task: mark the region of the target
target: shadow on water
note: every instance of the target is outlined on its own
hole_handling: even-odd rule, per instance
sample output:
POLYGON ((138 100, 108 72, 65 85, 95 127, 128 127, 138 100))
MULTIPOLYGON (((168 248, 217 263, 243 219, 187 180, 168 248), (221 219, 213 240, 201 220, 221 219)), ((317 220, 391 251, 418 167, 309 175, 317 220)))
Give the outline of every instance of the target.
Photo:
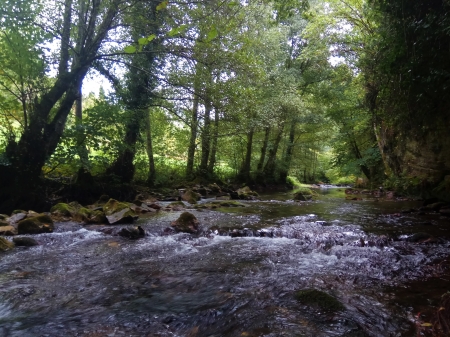
POLYGON ((263 195, 261 201, 246 201, 246 207, 199 211, 191 210, 200 221, 203 234, 198 236, 187 234, 165 235, 164 230, 181 212, 163 213, 159 216, 140 220, 147 233, 144 239, 131 241, 76 224, 60 224, 56 233, 35 236, 41 245, 33 248, 19 249, 3 254, 0 261, 0 336, 303 336, 399 336, 430 335, 426 329, 416 331, 416 316, 419 311, 425 313, 419 318, 425 322, 431 314, 430 306, 435 305, 448 284, 449 277, 447 265, 450 249, 446 227, 448 221, 431 214, 420 215, 400 212, 417 206, 416 202, 402 201, 346 200, 343 189, 323 190, 319 200, 310 202, 293 202, 290 194, 263 195), (344 306, 342 310, 329 311, 319 304, 299 301, 294 294, 303 289, 315 289, 332 296, 344 306), (436 240, 412 240, 413 234, 425 232, 436 240))

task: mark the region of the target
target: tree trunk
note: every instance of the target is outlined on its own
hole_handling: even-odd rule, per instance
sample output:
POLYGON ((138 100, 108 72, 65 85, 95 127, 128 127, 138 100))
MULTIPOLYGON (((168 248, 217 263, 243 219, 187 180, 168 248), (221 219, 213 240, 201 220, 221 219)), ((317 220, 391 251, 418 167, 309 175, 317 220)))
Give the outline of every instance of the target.
POLYGON ((272 147, 269 150, 269 154, 267 162, 265 166, 264 167, 263 172, 264 176, 267 181, 277 181, 276 177, 275 176, 276 162, 276 158, 278 150, 279 145, 282 138, 284 126, 283 124, 279 129, 272 147))
POLYGON ((240 170, 239 177, 242 181, 246 182, 250 181, 251 161, 252 154, 252 150, 254 131, 254 127, 253 128, 252 126, 247 134, 247 139, 246 154, 240 170))
POLYGON ((261 173, 262 173, 263 169, 268 146, 270 133, 270 127, 266 127, 265 129, 265 133, 264 138, 263 145, 261 149, 261 152, 259 161, 257 167, 258 174, 261 173))
POLYGON ((209 90, 207 87, 207 91, 205 95, 205 103, 204 124, 202 134, 201 150, 202 150, 200 167, 199 170, 201 177, 207 177, 208 160, 209 158, 211 142, 211 129, 210 131, 211 121, 210 114, 212 109, 209 90))
POLYGON ((148 178, 147 182, 149 186, 154 186, 156 176, 156 172, 153 153, 152 139, 151 132, 151 123, 150 114, 148 113, 147 112, 145 122, 146 120, 146 150, 148 158, 149 164, 149 171, 148 178))
POLYGON ((194 81, 194 90, 193 105, 191 117, 190 140, 189 142, 187 164, 186 171, 186 179, 193 179, 194 166, 194 162, 196 146, 198 127, 198 111, 200 95, 201 87, 200 77, 199 70, 200 65, 197 62, 196 69, 196 77, 194 81))
POLYGON ((210 157, 208 167, 208 172, 209 176, 213 176, 215 163, 216 161, 217 146, 218 142, 219 126, 219 113, 217 108, 215 108, 215 113, 214 130, 212 140, 210 157))
POLYGON ((89 163, 88 152, 85 144, 86 136, 83 127, 82 118, 82 82, 80 82, 78 90, 77 98, 75 104, 75 122, 77 126, 77 151, 80 158, 81 164, 84 169, 89 170, 89 163))
POLYGON ((285 155, 283 161, 283 166, 280 171, 280 180, 281 182, 285 182, 287 178, 291 163, 293 154, 295 137, 296 122, 292 121, 289 135, 289 139, 285 155))

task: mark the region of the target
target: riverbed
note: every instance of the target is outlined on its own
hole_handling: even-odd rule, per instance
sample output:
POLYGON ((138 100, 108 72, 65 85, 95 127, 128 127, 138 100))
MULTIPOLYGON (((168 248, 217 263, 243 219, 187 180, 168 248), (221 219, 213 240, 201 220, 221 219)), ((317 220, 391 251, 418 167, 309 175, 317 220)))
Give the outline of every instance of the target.
POLYGON ((378 199, 364 196, 357 200, 346 200, 343 188, 325 188, 316 201, 294 202, 290 193, 261 195, 261 200, 243 202, 246 207, 226 208, 211 210, 189 210, 199 219, 202 235, 170 234, 165 230, 182 212, 163 212, 138 220, 148 235, 138 240, 131 240, 110 234, 108 227, 84 226, 74 223, 57 223, 55 233, 33 236, 41 245, 29 248, 17 248, 0 256, 0 336, 191 336, 343 336, 430 336, 430 328, 420 326, 430 321, 441 296, 448 289, 450 274, 447 268, 450 254, 449 220, 438 215, 410 213, 410 209, 420 207, 420 202, 378 199), (332 296, 345 306, 343 310, 329 312, 318 306, 303 303, 295 298, 296 291, 313 288, 332 296), (410 240, 416 233, 428 233, 433 240, 410 240))

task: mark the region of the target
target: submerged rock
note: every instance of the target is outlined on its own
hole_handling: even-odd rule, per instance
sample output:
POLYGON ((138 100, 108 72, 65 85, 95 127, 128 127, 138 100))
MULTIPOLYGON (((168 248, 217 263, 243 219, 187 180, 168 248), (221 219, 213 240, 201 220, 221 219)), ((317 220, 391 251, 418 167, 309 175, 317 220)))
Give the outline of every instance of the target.
POLYGON ((127 203, 120 202, 114 199, 110 199, 103 207, 103 210, 109 223, 111 224, 132 223, 138 218, 133 210, 129 206, 127 203))
POLYGON ((0 251, 5 251, 13 249, 15 247, 14 243, 4 238, 0 237, 0 251))
POLYGON ((138 227, 126 227, 121 229, 118 233, 119 236, 125 237, 129 239, 133 239, 133 240, 145 237, 146 234, 144 230, 141 226, 136 226, 138 227))
POLYGON ((191 213, 187 212, 183 212, 178 219, 174 221, 171 225, 176 232, 181 232, 194 234, 198 233, 198 228, 199 222, 195 216, 191 213))
POLYGON ((27 218, 22 220, 18 223, 17 231, 18 229, 18 234, 30 234, 51 233, 54 229, 54 225, 52 219, 48 215, 44 214, 39 215, 34 217, 27 218))
POLYGON ((29 247, 39 245, 39 243, 34 239, 30 237, 15 237, 14 239, 13 237, 13 242, 14 242, 16 246, 22 246, 29 247))
POLYGON ((329 312, 333 312, 340 311, 345 309, 344 305, 340 302, 334 297, 322 291, 314 289, 306 289, 298 291, 295 295, 295 298, 303 304, 310 306, 315 307, 321 310, 329 312))

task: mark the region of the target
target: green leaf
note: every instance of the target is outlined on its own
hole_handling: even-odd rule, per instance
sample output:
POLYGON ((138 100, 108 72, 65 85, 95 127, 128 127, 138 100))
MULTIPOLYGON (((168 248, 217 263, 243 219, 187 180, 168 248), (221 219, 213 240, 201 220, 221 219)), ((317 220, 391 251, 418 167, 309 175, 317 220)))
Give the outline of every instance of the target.
POLYGON ((136 48, 135 46, 131 45, 129 46, 128 46, 124 48, 124 52, 130 54, 135 53, 137 49, 136 48))
POLYGON ((168 4, 168 0, 161 2, 156 8, 157 11, 159 11, 167 8, 168 4))
POLYGON ((181 33, 182 32, 189 26, 186 25, 182 25, 178 27, 176 27, 172 29, 168 32, 168 36, 172 36, 171 37, 181 33))
POLYGON ((138 43, 140 46, 147 45, 149 41, 148 40, 148 39, 144 37, 145 38, 140 38, 138 39, 138 43))
POLYGON ((152 34, 147 37, 147 41, 150 42, 156 38, 156 35, 154 34, 152 34))
POLYGON ((235 1, 231 1, 233 2, 228 3, 228 5, 230 8, 235 6, 239 5, 239 2, 235 1))
POLYGON ((216 27, 214 25, 210 30, 207 35, 207 41, 211 41, 217 37, 219 33, 216 27))

